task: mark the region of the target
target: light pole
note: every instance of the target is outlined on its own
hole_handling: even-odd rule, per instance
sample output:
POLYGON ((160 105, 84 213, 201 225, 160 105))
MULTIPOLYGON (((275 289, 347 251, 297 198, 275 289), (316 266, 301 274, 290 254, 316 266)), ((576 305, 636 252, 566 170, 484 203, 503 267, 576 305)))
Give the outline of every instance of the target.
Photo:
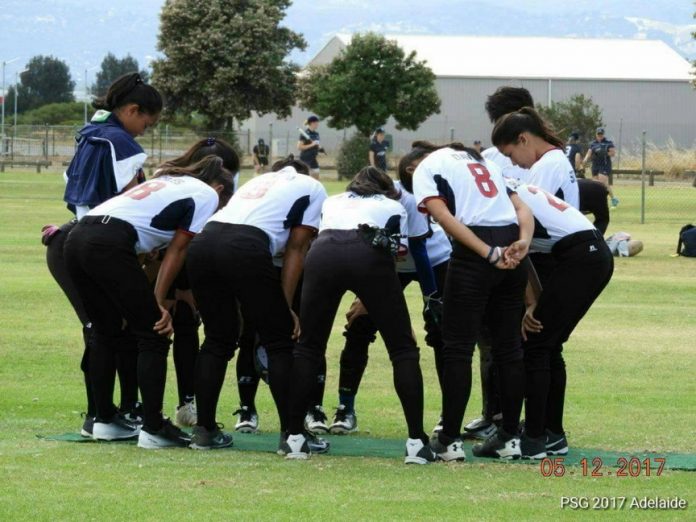
POLYGON ((4 60, 2 63, 2 96, 0 130, 0 155, 4 154, 5 146, 5 99, 6 95, 5 90, 5 70, 7 65, 19 59, 19 57, 8 60, 4 60))
POLYGON ((88 99, 89 95, 88 78, 88 71, 93 70, 100 66, 94 66, 90 68, 85 68, 84 73, 84 86, 85 90, 84 107, 84 124, 86 125, 88 122, 88 99))
POLYGON ((16 139, 17 129, 18 100, 19 75, 24 73, 28 71, 28 68, 23 70, 15 73, 14 98, 14 109, 13 142, 13 150, 14 148, 14 144, 16 139))

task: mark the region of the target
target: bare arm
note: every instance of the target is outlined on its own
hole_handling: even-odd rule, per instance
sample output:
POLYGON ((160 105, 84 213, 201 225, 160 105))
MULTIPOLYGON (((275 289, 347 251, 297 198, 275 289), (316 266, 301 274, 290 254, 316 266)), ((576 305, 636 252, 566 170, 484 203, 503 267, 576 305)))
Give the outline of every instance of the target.
POLYGON ((369 153, 369 165, 374 167, 375 166, 375 158, 374 151, 370 150, 369 153))
POLYGON ((302 141, 298 141, 297 147, 300 151, 304 151, 319 146, 319 142, 313 141, 307 144, 303 143, 302 141))
POLYGON ((592 151, 593 152, 591 148, 588 148, 588 150, 583 160, 583 163, 587 163, 590 159, 592 155, 592 151))
POLYGON ((508 247, 505 253, 506 260, 510 262, 513 260, 519 264, 527 254, 534 231, 534 218, 530 209, 522 201, 516 193, 511 193, 510 197, 516 212, 519 225, 519 239, 508 247))
POLYGON ((191 240, 191 235, 180 230, 178 230, 168 247, 164 258, 162 261, 155 285, 155 297, 162 313, 162 317, 155 326, 155 330, 162 335, 169 335, 172 331, 171 318, 164 307, 168 291, 182 267, 186 257, 187 247, 191 240))
POLYGON ((579 171, 582 167, 583 163, 583 159, 580 153, 578 151, 575 156, 574 161, 575 169, 579 171))
POLYGON ((304 266, 304 260, 311 241, 316 232, 312 229, 305 227, 295 227, 291 230, 284 254, 283 266, 281 270, 281 285, 291 314, 294 322, 294 327, 293 338, 298 340, 300 333, 300 324, 299 319, 292 309, 292 305, 297 287, 298 282, 302 274, 304 266))
POLYGON ((613 157, 616 155, 616 151, 615 147, 611 146, 613 147, 608 148, 608 149, 607 153, 609 157, 613 157))

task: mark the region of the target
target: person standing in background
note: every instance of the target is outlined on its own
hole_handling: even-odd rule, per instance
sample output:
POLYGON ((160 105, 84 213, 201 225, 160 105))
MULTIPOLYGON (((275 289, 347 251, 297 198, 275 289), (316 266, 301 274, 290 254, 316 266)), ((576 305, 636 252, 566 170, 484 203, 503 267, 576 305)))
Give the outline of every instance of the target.
POLYGON ((270 153, 270 149, 268 145, 266 145, 263 139, 259 139, 257 145, 254 146, 252 152, 255 174, 257 175, 262 174, 268 171, 269 159, 270 153))
POLYGON ((576 177, 580 177, 585 178, 584 173, 582 153, 579 143, 579 133, 575 131, 570 134, 565 150, 566 155, 570 163, 573 167, 575 171, 576 177))
POLYGON ((320 144, 320 136, 317 131, 319 124, 319 118, 313 114, 306 120, 304 130, 301 134, 297 146, 300 152, 300 160, 310 167, 310 173, 311 177, 318 180, 320 173, 320 168, 317 159, 318 153, 323 151, 320 144))
POLYGON ((611 158, 615 156, 616 150, 613 141, 609 140, 605 137, 605 131, 603 127, 599 127, 596 131, 596 139, 590 143, 588 151, 583 160, 583 167, 591 158, 592 162, 592 178, 602 183, 607 187, 611 200, 612 207, 616 207, 620 202, 615 196, 611 185, 609 181, 609 177, 612 171, 612 162, 611 158))
POLYGON ((388 141, 385 140, 385 133, 384 129, 380 127, 375 130, 370 146, 369 155, 369 165, 378 168, 384 172, 387 172, 388 168, 386 153, 390 145, 388 141))
POLYGON ((482 142, 479 140, 474 140, 473 145, 473 149, 476 150, 480 155, 485 149, 485 147, 483 147, 482 142))

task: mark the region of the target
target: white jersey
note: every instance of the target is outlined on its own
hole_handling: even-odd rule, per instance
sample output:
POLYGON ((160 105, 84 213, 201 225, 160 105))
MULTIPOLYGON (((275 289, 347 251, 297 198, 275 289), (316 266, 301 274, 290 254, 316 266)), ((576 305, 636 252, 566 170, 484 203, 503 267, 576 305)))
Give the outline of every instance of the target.
POLYGON ((501 153, 498 148, 493 146, 486 149, 481 153, 489 166, 491 162, 496 164, 501 170, 504 177, 514 179, 523 183, 527 181, 529 174, 529 170, 525 169, 513 164, 510 158, 501 153))
POLYGON ((216 191, 204 182, 189 176, 172 176, 164 175, 138 185, 132 189, 109 200, 89 211, 87 215, 94 216, 110 216, 130 223, 137 232, 138 240, 135 247, 137 253, 145 253, 164 248, 169 244, 178 229, 193 236, 200 231, 219 205, 219 197, 216 191))
POLYGON ((442 148, 430 154, 418 165, 413 178, 414 195, 421 211, 426 212, 425 203, 428 199, 439 198, 445 202, 451 214, 461 223, 468 226, 504 226, 518 223, 515 209, 507 193, 507 189, 500 170, 496 164, 476 160, 465 151, 456 151, 450 148, 442 148))
MULTIPOLYGON (((432 235, 426 239, 426 249, 432 266, 436 266, 448 260, 451 254, 451 244, 445 233, 439 225, 435 224, 429 224, 428 217, 424 214, 418 211, 416 200, 414 195, 405 190, 399 181, 394 181, 395 186, 401 193, 399 201, 407 212, 408 230, 409 237, 414 238, 430 235, 432 229, 432 235)), ((415 263, 410 252, 405 256, 397 258, 397 272, 411 273, 416 271, 415 263)))
POLYGON ((284 250, 292 228, 301 225, 318 231, 322 205, 327 196, 326 192, 322 184, 309 176, 298 173, 292 167, 287 167, 277 172, 271 172, 255 177, 240 187, 226 206, 211 217, 209 221, 253 226, 265 232, 269 238, 271 255, 275 255, 284 250))
POLYGON ((548 151, 533 165, 529 171, 529 175, 524 182, 538 187, 558 197, 571 205, 575 208, 579 208, 579 191, 574 169, 563 150, 557 148, 548 151))
POLYGON ((320 230, 353 230, 364 224, 373 227, 386 229, 390 234, 398 234, 404 239, 408 237, 408 217, 405 209, 402 204, 383 195, 361 196, 350 191, 328 198, 324 203, 322 210, 322 216, 320 230))
POLYGON ((533 252, 549 253, 555 243, 567 236, 577 232, 595 229, 592 223, 578 210, 567 203, 540 188, 530 185, 520 185, 515 188, 517 194, 533 213, 535 220, 535 229, 530 248, 533 252))

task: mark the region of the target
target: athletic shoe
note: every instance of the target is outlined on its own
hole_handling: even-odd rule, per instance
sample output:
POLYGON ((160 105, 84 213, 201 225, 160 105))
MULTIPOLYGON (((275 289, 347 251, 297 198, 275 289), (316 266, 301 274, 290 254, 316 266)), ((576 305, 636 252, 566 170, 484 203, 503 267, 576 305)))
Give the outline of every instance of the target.
POLYGON ((433 434, 437 434, 443 431, 443 417, 441 414, 437 423, 434 427, 432 431, 433 434))
POLYGON ((154 432, 149 432, 145 426, 141 429, 138 441, 138 447, 148 449, 156 449, 174 447, 185 447, 189 446, 191 439, 190 435, 184 432, 174 425, 169 419, 165 418, 160 429, 154 432))
POLYGON ((481 458, 496 458, 512 460, 521 458, 520 437, 509 435, 501 428, 494 434, 488 438, 485 442, 474 445, 472 449, 474 456, 481 458))
POLYGON ((92 438, 93 434, 93 427, 95 420, 95 418, 87 415, 85 412, 80 415, 84 418, 84 421, 80 433, 82 437, 88 438, 92 438))
POLYGON ((134 423, 126 419, 122 414, 116 413, 112 418, 106 421, 94 420, 92 431, 92 437, 96 440, 103 440, 108 441, 133 439, 139 436, 141 429, 140 424, 134 423))
MULTIPOLYGON (((303 434, 306 440, 310 453, 323 454, 328 452, 330 448, 330 443, 326 440, 308 432, 304 432, 303 434)), ((277 452, 278 454, 283 456, 287 455, 286 450, 287 452, 286 440, 288 437, 287 433, 281 433, 280 436, 279 446, 277 452)))
POLYGON ((483 418, 478 418, 472 421, 464 427, 464 431, 462 435, 464 439, 469 439, 486 440, 497 431, 497 426, 492 422, 482 417, 483 418))
POLYGON ((520 438, 520 442, 521 456, 523 459, 540 460, 547 457, 546 444, 546 437, 544 436, 536 438, 532 438, 524 434, 520 438))
POLYGON ((430 440, 430 449, 434 452, 436 459, 447 462, 456 461, 462 462, 466 460, 466 455, 463 448, 463 443, 460 438, 454 439, 446 444, 441 441, 440 438, 445 436, 441 433, 433 436, 430 440))
POLYGON ((427 464, 436 460, 436 456, 429 444, 425 444, 419 439, 413 439, 409 438, 406 442, 405 458, 404 460, 405 464, 417 464, 422 465, 427 464))
POLYGON ((180 406, 177 407, 174 421, 177 426, 182 427, 192 427, 196 425, 197 421, 197 413, 196 406, 194 401, 189 401, 180 406))
POLYGON ((242 406, 232 414, 238 416, 237 422, 235 425, 235 431, 242 433, 255 433, 258 431, 259 421, 257 412, 250 410, 248 406, 242 406))
POLYGON ((344 435, 358 431, 357 430, 357 417, 355 411, 350 411, 344 405, 340 405, 337 409, 332 423, 329 429, 331 434, 340 435, 344 435))
POLYGON ((314 433, 329 433, 329 428, 327 424, 327 417, 322 406, 320 405, 316 405, 307 412, 305 419, 305 427, 307 431, 314 433))
POLYGON ((301 460, 305 460, 310 457, 311 453, 307 440, 304 434, 298 434, 296 435, 289 435, 281 444, 278 450, 278 454, 285 455, 285 459, 301 460))
POLYGON ((612 197, 611 200, 611 206, 615 208, 616 207, 619 205, 619 199, 615 197, 612 197))
POLYGON ((144 414, 143 413, 142 403, 136 402, 134 406, 131 410, 127 411, 120 411, 126 419, 132 423, 141 424, 143 423, 144 414))
POLYGON ((546 451, 548 455, 567 455, 569 449, 565 433, 561 434, 557 434, 550 431, 551 430, 546 430, 546 451))
POLYGON ((225 426, 219 425, 213 430, 209 430, 202 426, 194 426, 190 446, 191 449, 205 450, 226 448, 233 445, 233 438, 231 434, 225 433, 221 429, 225 426))

